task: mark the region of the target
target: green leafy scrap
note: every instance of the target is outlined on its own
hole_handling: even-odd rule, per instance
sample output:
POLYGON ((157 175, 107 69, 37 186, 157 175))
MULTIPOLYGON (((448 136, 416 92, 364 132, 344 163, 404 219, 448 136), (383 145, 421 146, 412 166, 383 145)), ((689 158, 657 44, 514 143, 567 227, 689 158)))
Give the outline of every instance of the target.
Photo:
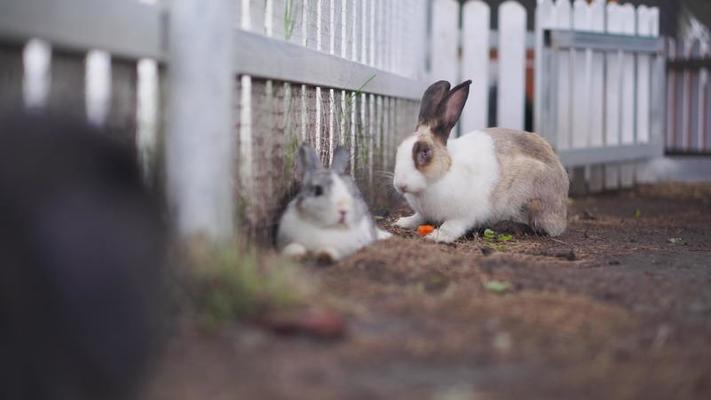
POLYGON ((507 292, 511 289, 511 285, 509 282, 496 280, 491 280, 484 283, 484 288, 488 291, 497 294, 502 294, 507 292))

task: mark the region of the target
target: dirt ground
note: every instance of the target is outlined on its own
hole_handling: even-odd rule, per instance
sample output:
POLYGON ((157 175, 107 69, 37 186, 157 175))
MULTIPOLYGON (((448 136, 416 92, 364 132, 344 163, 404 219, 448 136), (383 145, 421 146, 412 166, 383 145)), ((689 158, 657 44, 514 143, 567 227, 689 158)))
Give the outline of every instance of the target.
POLYGON ((347 337, 335 340, 278 335, 248 324, 237 324, 210 336, 186 324, 167 345, 163 360, 149 386, 147 399, 443 399, 711 399, 711 185, 678 185, 666 184, 570 201, 569 230, 557 239, 514 232, 513 240, 490 244, 476 234, 453 245, 432 244, 408 232, 395 231, 386 220, 385 225, 399 236, 377 244, 331 267, 306 266, 320 281, 324 304, 346 315, 347 337))

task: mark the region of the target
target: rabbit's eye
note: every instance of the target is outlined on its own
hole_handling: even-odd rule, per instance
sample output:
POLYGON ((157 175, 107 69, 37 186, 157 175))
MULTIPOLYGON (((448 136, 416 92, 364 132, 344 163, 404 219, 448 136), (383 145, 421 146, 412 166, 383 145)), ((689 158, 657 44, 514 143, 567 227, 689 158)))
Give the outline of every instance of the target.
POLYGON ((313 191, 315 196, 320 196, 323 194, 323 190, 322 186, 317 185, 313 187, 313 191))

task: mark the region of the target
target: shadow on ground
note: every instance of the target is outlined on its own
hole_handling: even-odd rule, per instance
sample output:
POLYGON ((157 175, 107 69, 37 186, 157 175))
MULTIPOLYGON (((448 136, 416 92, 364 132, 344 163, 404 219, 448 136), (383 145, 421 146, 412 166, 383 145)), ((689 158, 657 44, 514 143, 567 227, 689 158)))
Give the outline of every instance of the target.
POLYGON ((342 312, 348 319, 348 337, 331 342, 307 338, 278 336, 247 325, 233 326, 216 334, 204 335, 187 322, 167 346, 164 362, 149 386, 148 399, 233 399, 237 398, 342 399, 588 399, 711 399, 711 185, 674 185, 668 184, 572 201, 569 231, 558 239, 515 233, 513 240, 490 243, 475 235, 452 245, 434 245, 408 232, 400 232, 385 224, 399 236, 380 243, 330 267, 307 267, 320 280, 323 304, 342 312))

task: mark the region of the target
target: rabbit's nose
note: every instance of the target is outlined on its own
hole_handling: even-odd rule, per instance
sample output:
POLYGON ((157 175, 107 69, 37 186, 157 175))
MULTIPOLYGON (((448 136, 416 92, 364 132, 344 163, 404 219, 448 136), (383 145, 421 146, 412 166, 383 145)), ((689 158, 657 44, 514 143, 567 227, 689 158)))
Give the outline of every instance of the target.
POLYGON ((398 188, 401 193, 407 193, 408 189, 407 185, 403 184, 401 185, 399 185, 398 188))

